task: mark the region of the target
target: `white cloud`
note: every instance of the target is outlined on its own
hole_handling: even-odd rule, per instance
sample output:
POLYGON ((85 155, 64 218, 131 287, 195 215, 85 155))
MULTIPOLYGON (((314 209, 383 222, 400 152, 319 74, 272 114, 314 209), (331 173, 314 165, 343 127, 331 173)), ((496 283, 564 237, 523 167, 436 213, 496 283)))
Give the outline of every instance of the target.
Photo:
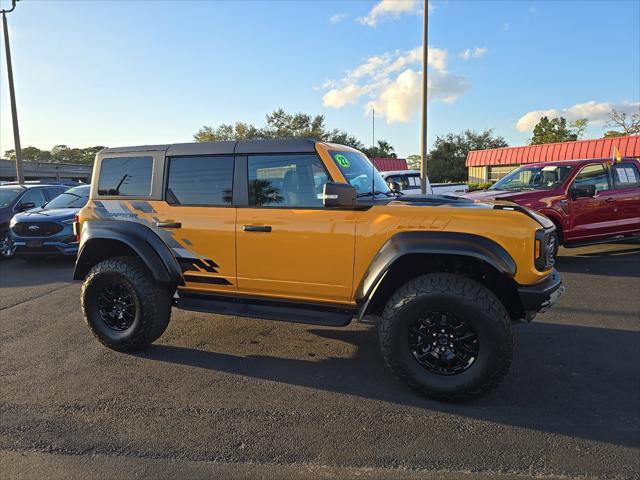
POLYGON ((373 28, 375 27, 379 21, 385 18, 391 18, 396 19, 405 14, 417 14, 421 11, 420 7, 422 3, 417 0, 382 0, 376 4, 366 16, 357 18, 358 22, 373 28))
MULTIPOLYGON (((387 52, 367 58, 364 62, 347 72, 342 79, 325 81, 323 87, 327 91, 323 97, 323 106, 338 108, 355 104, 364 96, 370 97, 364 108, 369 111, 373 108, 390 123, 399 122, 408 122, 420 106, 422 45, 407 51, 387 52), (412 68, 415 64, 419 69, 412 68)), ((440 48, 429 47, 428 52, 429 79, 428 92, 428 100, 452 103, 470 87, 466 78, 452 74, 447 71, 448 51, 440 48)))
POLYGON ((347 105, 356 103, 359 98, 371 91, 371 86, 365 85, 366 86, 361 86, 354 84, 349 84, 345 86, 331 89, 323 97, 323 105, 339 109, 347 105))
POLYGON ((336 13, 330 17, 329 21, 334 24, 339 23, 348 18, 348 14, 346 13, 336 13))
POLYGON ((468 60, 472 58, 480 58, 488 53, 488 48, 484 47, 476 47, 472 49, 468 48, 463 51, 458 55, 464 60, 468 60))
POLYGON ((519 119, 516 124, 516 129, 521 132, 528 132, 533 130, 533 128, 544 115, 550 118, 564 117, 570 122, 584 118, 588 119, 590 124, 595 125, 603 125, 609 120, 608 115, 612 109, 629 113, 640 113, 640 102, 625 102, 617 104, 613 104, 609 102, 602 102, 590 101, 583 103, 574 105, 568 108, 560 109, 537 110, 528 112, 519 119))
MULTIPOLYGON (((386 119, 387 123, 408 123, 421 106, 422 84, 422 72, 406 69, 393 81, 387 84, 376 99, 366 103, 365 112, 373 109, 386 119)), ((445 71, 434 71, 429 74, 427 92, 429 101, 440 101, 446 103, 455 102, 470 86, 466 78, 459 76, 453 75, 445 71)))

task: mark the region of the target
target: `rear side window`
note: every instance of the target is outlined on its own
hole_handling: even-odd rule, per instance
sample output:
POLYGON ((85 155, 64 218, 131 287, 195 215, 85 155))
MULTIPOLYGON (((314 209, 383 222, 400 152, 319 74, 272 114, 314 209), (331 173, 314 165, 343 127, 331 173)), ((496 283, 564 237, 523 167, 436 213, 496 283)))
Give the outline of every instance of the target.
POLYGON ((640 185, 640 176, 635 165, 631 164, 617 164, 612 167, 612 171, 615 188, 619 188, 619 189, 632 187, 636 187, 640 185))
POLYGON ((137 196, 144 197, 149 196, 151 188, 152 166, 153 160, 151 156, 133 157, 107 158, 102 160, 98 184, 98 194, 108 196, 137 196))
POLYGON ((187 205, 220 206, 230 205, 232 200, 233 168, 234 164, 233 157, 207 156, 199 156, 197 157, 170 157, 169 162, 169 167, 166 198, 167 202, 174 205, 187 205))

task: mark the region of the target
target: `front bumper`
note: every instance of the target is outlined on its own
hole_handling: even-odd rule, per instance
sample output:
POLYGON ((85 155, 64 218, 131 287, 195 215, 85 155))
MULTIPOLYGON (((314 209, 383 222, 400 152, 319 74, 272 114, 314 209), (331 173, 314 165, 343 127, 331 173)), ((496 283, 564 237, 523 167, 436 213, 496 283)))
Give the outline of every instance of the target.
POLYGON ((518 287, 518 293, 520 297, 521 304, 526 316, 527 320, 531 320, 537 313, 541 313, 549 309, 560 297, 564 291, 564 287, 560 275, 555 267, 550 274, 542 281, 533 285, 522 286, 518 287))
POLYGON ((78 243, 66 243, 61 241, 32 238, 26 239, 14 237, 15 255, 58 255, 73 256, 77 254, 78 250, 78 243))

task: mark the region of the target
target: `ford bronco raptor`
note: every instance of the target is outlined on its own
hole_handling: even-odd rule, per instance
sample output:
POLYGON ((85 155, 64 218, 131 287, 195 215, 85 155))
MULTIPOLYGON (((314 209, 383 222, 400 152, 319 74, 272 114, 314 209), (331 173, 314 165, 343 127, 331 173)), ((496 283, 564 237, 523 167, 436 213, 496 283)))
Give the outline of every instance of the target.
POLYGON ((514 203, 481 203, 455 197, 402 195, 391 190, 363 153, 349 147, 303 139, 179 144, 105 149, 96 158, 89 200, 73 226, 81 244, 73 277, 84 280, 80 301, 88 326, 102 344, 119 351, 141 350, 159 338, 167 327, 173 307, 189 310, 338 327, 365 316, 377 319, 381 352, 398 377, 426 396, 450 402, 480 397, 499 384, 511 364, 513 347, 512 322, 531 319, 552 304, 563 291, 559 274, 553 269, 554 225, 548 219, 514 203))

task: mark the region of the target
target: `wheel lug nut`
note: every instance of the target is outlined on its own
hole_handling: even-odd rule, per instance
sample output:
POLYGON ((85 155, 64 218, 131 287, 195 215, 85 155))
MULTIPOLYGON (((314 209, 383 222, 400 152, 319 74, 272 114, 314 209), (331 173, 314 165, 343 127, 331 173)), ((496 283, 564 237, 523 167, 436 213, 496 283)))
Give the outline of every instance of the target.
POLYGON ((445 330, 443 329, 441 329, 441 333, 445 333, 445 330))

